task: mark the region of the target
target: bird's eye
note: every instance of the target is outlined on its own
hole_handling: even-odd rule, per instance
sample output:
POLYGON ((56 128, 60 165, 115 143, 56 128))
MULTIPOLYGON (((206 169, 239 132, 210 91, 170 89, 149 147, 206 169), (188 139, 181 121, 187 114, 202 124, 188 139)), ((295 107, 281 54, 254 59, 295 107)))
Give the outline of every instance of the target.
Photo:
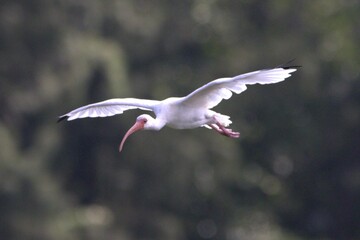
POLYGON ((147 119, 143 119, 143 122, 146 123, 147 123, 148 120, 147 119))

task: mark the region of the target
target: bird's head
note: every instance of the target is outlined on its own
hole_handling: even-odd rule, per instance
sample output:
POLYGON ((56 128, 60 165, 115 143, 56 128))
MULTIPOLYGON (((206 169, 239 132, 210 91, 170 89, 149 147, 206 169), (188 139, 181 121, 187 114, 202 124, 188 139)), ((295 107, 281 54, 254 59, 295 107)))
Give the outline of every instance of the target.
POLYGON ((129 136, 137 131, 142 130, 149 130, 154 129, 154 125, 155 119, 149 115, 147 114, 142 114, 136 118, 136 121, 134 125, 127 131, 120 144, 119 148, 119 152, 121 152, 124 144, 126 140, 129 136))

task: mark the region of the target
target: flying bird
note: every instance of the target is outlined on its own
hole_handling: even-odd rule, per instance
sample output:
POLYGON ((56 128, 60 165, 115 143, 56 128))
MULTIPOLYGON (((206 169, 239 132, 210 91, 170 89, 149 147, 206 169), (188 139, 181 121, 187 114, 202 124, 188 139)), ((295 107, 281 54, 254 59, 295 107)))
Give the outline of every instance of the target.
POLYGON ((91 104, 76 109, 59 117, 58 122, 66 119, 69 121, 81 118, 109 117, 117 114, 121 114, 125 111, 133 109, 138 109, 155 112, 156 119, 147 114, 143 114, 137 117, 134 125, 127 131, 120 144, 119 149, 120 153, 126 140, 132 133, 141 130, 159 130, 166 126, 177 129, 190 129, 200 127, 204 127, 215 130, 218 133, 231 138, 238 138, 241 134, 227 127, 232 123, 230 117, 216 112, 211 109, 218 105, 223 99, 227 100, 231 97, 233 93, 239 94, 247 89, 246 85, 261 84, 271 84, 280 82, 291 76, 290 73, 295 72, 299 66, 290 66, 284 67, 280 66, 275 68, 255 71, 233 77, 221 78, 212 81, 197 89, 186 96, 182 97, 171 97, 161 101, 135 98, 117 98, 91 104))

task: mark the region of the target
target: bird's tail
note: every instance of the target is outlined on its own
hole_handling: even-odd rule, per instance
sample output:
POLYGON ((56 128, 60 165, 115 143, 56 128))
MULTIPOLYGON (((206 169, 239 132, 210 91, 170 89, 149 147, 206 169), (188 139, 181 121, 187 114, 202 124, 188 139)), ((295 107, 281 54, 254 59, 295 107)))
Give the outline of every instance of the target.
MULTIPOLYGON (((219 124, 220 123, 222 126, 227 127, 233 122, 230 120, 230 116, 225 115, 218 113, 214 112, 214 116, 216 120, 219 124)), ((211 129, 211 127, 209 125, 205 124, 206 125, 202 125, 202 127, 207 127, 205 128, 211 129)))
POLYGON ((222 126, 227 127, 233 122, 230 120, 230 116, 224 115, 217 113, 215 116, 216 119, 222 126))

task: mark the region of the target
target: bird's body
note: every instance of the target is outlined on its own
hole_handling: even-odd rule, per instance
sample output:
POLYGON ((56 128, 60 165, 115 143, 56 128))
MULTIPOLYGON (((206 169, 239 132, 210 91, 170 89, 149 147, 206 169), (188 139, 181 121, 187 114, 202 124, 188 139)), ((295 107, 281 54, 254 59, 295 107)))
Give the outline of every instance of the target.
POLYGON ((217 113, 209 109, 203 108, 197 108, 187 104, 184 104, 185 97, 172 97, 164 100, 154 107, 154 112, 159 122, 166 123, 166 126, 177 129, 190 129, 200 127, 208 124, 213 122, 211 120, 213 116, 218 115, 219 117, 223 115, 217 113))
POLYGON ((140 109, 155 112, 156 119, 147 114, 143 114, 138 117, 134 126, 127 132, 120 145, 120 152, 127 137, 132 133, 138 130, 159 130, 166 126, 178 129, 188 129, 200 127, 204 127, 211 128, 223 135, 234 138, 239 137, 239 133, 227 128, 231 123, 230 117, 216 112, 211 109, 217 105, 224 99, 229 99, 233 92, 239 94, 247 89, 246 85, 259 84, 270 84, 282 81, 289 77, 291 72, 296 71, 296 67, 280 67, 272 69, 255 71, 230 78, 222 78, 212 81, 201 87, 184 97, 171 97, 161 101, 132 98, 124 98, 112 99, 84 106, 74 110, 64 115, 60 116, 59 121, 64 119, 71 120, 88 117, 105 117, 112 116, 116 114, 122 114, 124 111, 132 109, 140 109))

